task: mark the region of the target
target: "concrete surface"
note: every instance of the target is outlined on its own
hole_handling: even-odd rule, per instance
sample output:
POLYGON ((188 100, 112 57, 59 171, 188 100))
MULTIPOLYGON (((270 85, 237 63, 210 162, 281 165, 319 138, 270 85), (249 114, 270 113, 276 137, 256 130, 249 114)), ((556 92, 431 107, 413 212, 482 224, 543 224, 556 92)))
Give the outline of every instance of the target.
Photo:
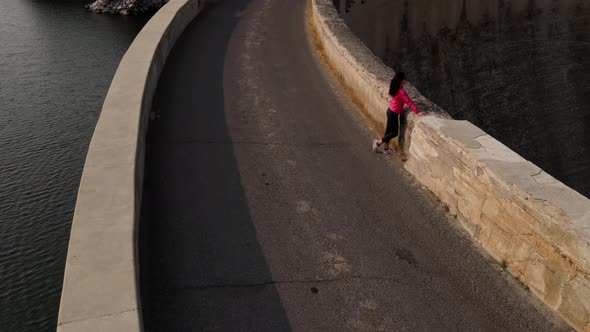
POLYGON ((160 10, 146 25, 136 38, 123 58, 112 82, 90 145, 81 181, 71 232, 58 321, 57 331, 139 331, 142 327, 137 280, 136 233, 137 212, 142 192, 144 149, 143 145, 147 119, 158 78, 170 49, 186 26, 198 13, 202 7, 201 1, 173 0, 160 10))
MULTIPOLYGON (((442 110, 431 103, 415 89, 409 85, 410 93, 422 109, 436 115, 417 120, 412 114, 408 118, 408 128, 404 134, 403 147, 410 158, 404 167, 422 184, 437 196, 475 239, 513 274, 517 277, 548 305, 555 310, 578 330, 590 330, 590 266, 588 262, 590 255, 590 200, 569 188, 518 155, 467 121, 457 121, 441 118, 446 116, 442 110)), ((329 0, 313 0, 314 18, 324 51, 357 96, 364 101, 369 114, 379 120, 384 119, 377 105, 385 103, 389 80, 394 72, 381 63, 348 29, 329 0)))
MULTIPOLYGON (((223 0, 207 9, 191 24, 176 45, 161 78, 153 106, 154 114, 147 136, 146 172, 140 229, 141 291, 146 331, 254 330, 261 331, 301 330, 306 331, 429 331, 433 330, 504 331, 568 331, 568 327, 482 253, 433 200, 431 195, 415 184, 395 157, 372 154, 369 144, 375 133, 315 59, 304 28, 305 1, 281 0, 223 0)), ((384 113, 387 100, 380 107, 384 113)))

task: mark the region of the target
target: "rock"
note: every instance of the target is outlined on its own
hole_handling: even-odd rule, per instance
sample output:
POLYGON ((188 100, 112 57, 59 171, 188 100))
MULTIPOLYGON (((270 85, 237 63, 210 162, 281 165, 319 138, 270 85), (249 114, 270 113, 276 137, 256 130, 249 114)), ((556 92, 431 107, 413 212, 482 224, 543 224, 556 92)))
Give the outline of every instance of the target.
POLYGON ((169 0, 95 0, 94 2, 87 5, 86 7, 89 11, 97 13, 119 14, 126 15, 132 15, 139 14, 150 11, 156 10, 165 4, 169 0))

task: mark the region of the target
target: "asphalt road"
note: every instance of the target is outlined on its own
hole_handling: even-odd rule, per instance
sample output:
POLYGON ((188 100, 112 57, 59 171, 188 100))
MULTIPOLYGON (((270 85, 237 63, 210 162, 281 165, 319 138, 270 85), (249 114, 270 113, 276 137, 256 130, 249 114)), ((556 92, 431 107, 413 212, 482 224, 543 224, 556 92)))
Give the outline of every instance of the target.
POLYGON ((142 301, 146 331, 364 331, 556 331, 568 328, 480 251, 434 201, 433 197, 411 181, 398 158, 370 153, 370 141, 375 135, 355 108, 338 89, 314 56, 305 29, 305 0, 222 0, 209 8, 193 22, 175 47, 163 74, 154 103, 155 118, 150 123, 140 235, 142 301))

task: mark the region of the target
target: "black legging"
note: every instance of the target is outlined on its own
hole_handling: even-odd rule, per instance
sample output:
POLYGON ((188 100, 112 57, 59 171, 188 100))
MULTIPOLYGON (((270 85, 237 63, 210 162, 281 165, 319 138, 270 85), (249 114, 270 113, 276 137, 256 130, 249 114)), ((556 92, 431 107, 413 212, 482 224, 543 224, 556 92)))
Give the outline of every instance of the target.
POLYGON ((387 143, 398 135, 399 125, 399 114, 392 112, 389 108, 386 113, 387 113, 387 123, 385 133, 382 139, 382 142, 387 143))

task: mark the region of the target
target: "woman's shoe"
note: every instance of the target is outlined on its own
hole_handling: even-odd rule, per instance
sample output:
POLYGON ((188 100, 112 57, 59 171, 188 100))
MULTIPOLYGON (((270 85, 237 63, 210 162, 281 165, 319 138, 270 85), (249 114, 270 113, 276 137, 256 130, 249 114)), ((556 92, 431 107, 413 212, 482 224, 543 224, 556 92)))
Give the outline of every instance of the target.
POLYGON ((389 148, 388 149, 384 149, 383 152, 383 154, 390 155, 394 154, 394 153, 393 149, 389 148))
POLYGON ((381 152, 380 149, 380 145, 378 144, 379 140, 375 139, 376 140, 373 140, 372 148, 373 152, 377 153, 381 152))

